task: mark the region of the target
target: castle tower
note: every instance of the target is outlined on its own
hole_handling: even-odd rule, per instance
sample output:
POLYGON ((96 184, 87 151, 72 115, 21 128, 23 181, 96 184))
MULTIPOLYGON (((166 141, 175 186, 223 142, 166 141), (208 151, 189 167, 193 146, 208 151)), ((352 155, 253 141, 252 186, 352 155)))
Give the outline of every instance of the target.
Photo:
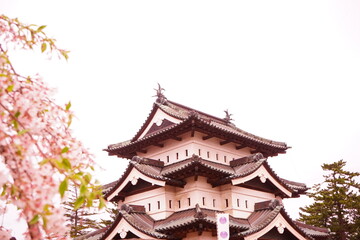
POLYGON ((296 239, 303 240, 307 239, 320 240, 327 239, 329 235, 328 230, 307 225, 292 220, 285 210, 281 199, 297 197, 306 192, 307 188, 304 184, 280 178, 268 164, 267 158, 286 153, 288 147, 285 143, 274 141, 257 136, 237 128, 232 122, 231 115, 226 111, 225 118, 218 118, 167 99, 163 93, 163 89, 159 86, 156 100, 150 113, 142 126, 131 140, 111 145, 106 149, 109 155, 131 160, 128 167, 118 181, 104 186, 105 199, 118 203, 120 212, 113 224, 107 228, 81 238, 94 240, 137 239, 176 239, 191 240, 195 239, 212 240, 217 239, 216 213, 229 213, 229 239, 249 240, 296 239))

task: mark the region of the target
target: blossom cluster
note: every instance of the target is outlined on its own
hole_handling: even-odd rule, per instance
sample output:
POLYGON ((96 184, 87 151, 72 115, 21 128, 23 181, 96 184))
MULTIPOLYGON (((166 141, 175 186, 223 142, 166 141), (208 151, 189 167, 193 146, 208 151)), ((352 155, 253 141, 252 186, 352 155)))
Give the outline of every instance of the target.
MULTIPOLYGON (((11 203, 21 209, 21 217, 28 223, 27 239, 66 239, 68 230, 66 226, 65 219, 60 203, 68 186, 68 182, 91 189, 91 175, 86 171, 94 165, 92 156, 79 140, 74 138, 69 127, 73 116, 69 103, 64 106, 57 105, 53 98, 53 90, 46 85, 40 77, 25 77, 18 74, 9 59, 8 50, 0 45, 0 200, 11 203)), ((17 24, 21 24, 15 20, 10 20, 4 16, 0 16, 0 40, 6 41, 30 48, 39 44, 44 52, 43 43, 50 44, 51 49, 56 49, 55 44, 43 35, 28 42, 28 34, 43 33, 41 27, 33 29, 29 27, 22 29, 17 24)), ((85 201, 100 197, 99 193, 91 193, 90 189, 84 192, 81 203, 92 204, 85 201)), ((0 228, 0 233, 6 234, 0 228)))

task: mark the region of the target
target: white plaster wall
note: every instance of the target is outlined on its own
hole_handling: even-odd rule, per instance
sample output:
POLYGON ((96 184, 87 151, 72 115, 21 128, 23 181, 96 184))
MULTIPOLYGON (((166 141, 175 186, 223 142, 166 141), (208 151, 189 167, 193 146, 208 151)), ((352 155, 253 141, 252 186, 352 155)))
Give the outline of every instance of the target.
POLYGON ((224 211, 234 216, 235 217, 246 218, 254 211, 254 203, 270 200, 275 198, 275 194, 258 191, 228 184, 213 188, 207 181, 206 177, 199 176, 196 182, 194 177, 185 178, 186 184, 184 188, 168 186, 163 187, 126 197, 124 203, 128 204, 141 205, 145 207, 147 213, 156 220, 164 219, 174 212, 194 208, 198 203, 200 207, 210 209, 224 211), (159 209, 158 202, 161 204, 159 209), (228 204, 226 207, 226 199, 228 204), (171 209, 170 206, 170 202, 171 200, 171 209))
POLYGON ((219 187, 214 188, 206 182, 207 178, 199 176, 197 181, 195 181, 195 177, 189 177, 184 180, 188 183, 182 188, 176 188, 176 200, 177 204, 176 206, 176 210, 182 210, 190 208, 194 208, 198 203, 200 207, 211 209, 219 209, 219 204, 221 196, 219 189, 219 187), (182 202, 181 203, 181 207, 178 206, 178 201, 182 202), (215 198, 215 208, 213 205, 213 201, 215 198), (203 196, 204 200, 205 206, 203 203, 203 196), (190 206, 189 203, 189 197, 190 199, 190 206))
POLYGON ((266 201, 273 199, 275 199, 275 194, 249 189, 243 187, 233 186, 231 184, 230 188, 231 196, 231 201, 232 207, 229 209, 227 209, 229 213, 235 217, 246 218, 254 211, 254 207, 255 203, 266 201))
POLYGON ((163 219, 171 215, 174 211, 174 205, 170 209, 168 205, 169 203, 168 201, 175 198, 175 194, 174 187, 168 186, 155 189, 146 192, 133 195, 126 197, 123 204, 127 204, 138 205, 144 206, 147 213, 156 220, 163 219), (149 203, 150 205, 150 211, 149 208, 149 203), (159 205, 157 205, 160 204, 160 208, 159 205))
POLYGON ((198 232, 190 232, 192 233, 188 233, 185 238, 182 239, 185 240, 216 240, 217 238, 217 236, 212 236, 212 233, 210 232, 202 232, 201 236, 200 234, 199 236, 198 232))
POLYGON ((190 157, 194 154, 199 156, 204 159, 219 163, 226 164, 228 165, 231 160, 243 157, 251 154, 249 148, 245 148, 237 150, 235 144, 229 143, 224 145, 220 145, 221 139, 215 138, 211 138, 207 140, 203 140, 202 137, 206 135, 196 132, 193 138, 189 132, 181 136, 182 141, 170 139, 162 143, 165 147, 151 146, 147 147, 147 153, 138 153, 139 156, 153 159, 163 161, 165 165, 180 161, 190 157))

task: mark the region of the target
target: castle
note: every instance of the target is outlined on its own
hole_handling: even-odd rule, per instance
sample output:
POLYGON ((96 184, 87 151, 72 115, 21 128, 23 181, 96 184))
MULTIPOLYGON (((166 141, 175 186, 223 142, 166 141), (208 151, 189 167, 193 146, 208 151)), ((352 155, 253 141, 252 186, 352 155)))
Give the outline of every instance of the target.
POLYGON ((278 176, 268 163, 267 158, 283 154, 289 148, 285 143, 274 141, 257 136, 237 128, 232 122, 231 115, 226 111, 226 118, 218 118, 167 99, 163 93, 161 86, 157 90, 157 98, 149 115, 134 137, 130 140, 108 146, 106 150, 109 155, 129 159, 129 165, 119 180, 104 186, 105 200, 118 203, 119 214, 111 226, 88 235, 81 239, 98 240, 135 239, 214 240, 218 239, 216 214, 221 213, 228 213, 228 235, 223 239, 256 240, 296 240, 326 240, 329 236, 328 229, 314 227, 292 220, 285 211, 282 201, 285 198, 293 198, 305 193, 307 188, 304 184, 284 179, 278 176))

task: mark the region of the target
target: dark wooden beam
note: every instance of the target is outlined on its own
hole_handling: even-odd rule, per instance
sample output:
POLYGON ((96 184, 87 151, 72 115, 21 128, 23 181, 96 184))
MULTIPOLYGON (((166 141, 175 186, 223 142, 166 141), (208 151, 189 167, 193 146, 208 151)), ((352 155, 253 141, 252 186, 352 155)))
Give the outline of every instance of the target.
POLYGON ((250 153, 253 154, 261 152, 260 151, 256 149, 255 150, 251 150, 250 153))
POLYGON ((176 140, 177 141, 182 141, 182 138, 181 137, 173 136, 172 135, 172 139, 176 140))
POLYGON ((195 135, 195 130, 193 128, 191 131, 191 137, 194 137, 195 135))
POLYGON ((245 145, 239 145, 235 147, 236 149, 237 150, 238 150, 248 147, 245 145))
POLYGON ((136 152, 138 152, 145 153, 143 154, 147 153, 147 150, 146 149, 141 149, 136 152))
POLYGON ((203 232, 204 228, 203 224, 201 223, 199 223, 198 228, 198 236, 201 236, 203 232))
POLYGON ((232 141, 226 140, 223 141, 222 142, 221 140, 220 145, 224 145, 231 142, 232 141))
POLYGON ((212 138, 214 137, 209 135, 207 136, 203 136, 202 138, 203 140, 207 140, 211 138, 212 138))
POLYGON ((164 144, 162 143, 155 143, 152 145, 162 148, 164 147, 164 144))

